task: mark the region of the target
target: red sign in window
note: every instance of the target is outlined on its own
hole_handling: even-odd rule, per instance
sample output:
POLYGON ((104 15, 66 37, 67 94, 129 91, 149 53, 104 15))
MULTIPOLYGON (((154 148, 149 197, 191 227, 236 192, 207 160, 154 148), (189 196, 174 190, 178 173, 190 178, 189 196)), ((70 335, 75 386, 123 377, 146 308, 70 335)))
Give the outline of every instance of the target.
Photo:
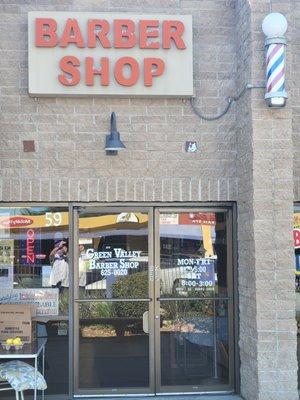
POLYGON ((216 224, 216 217, 214 213, 180 213, 179 216, 179 224, 182 225, 208 225, 215 226, 216 224))
POLYGON ((294 246, 296 248, 300 248, 300 231, 299 229, 295 229, 293 230, 294 246))
POLYGON ((33 222, 33 220, 29 218, 22 216, 14 216, 12 217, 4 218, 0 220, 0 225, 1 225, 8 228, 21 227, 28 226, 32 224, 33 222))

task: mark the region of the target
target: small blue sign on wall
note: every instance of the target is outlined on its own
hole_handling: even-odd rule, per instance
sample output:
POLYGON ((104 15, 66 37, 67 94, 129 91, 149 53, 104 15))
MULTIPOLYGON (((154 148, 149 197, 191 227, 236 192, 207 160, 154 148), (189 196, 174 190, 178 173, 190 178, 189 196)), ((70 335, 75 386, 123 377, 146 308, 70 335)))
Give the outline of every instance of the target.
POLYGON ((197 142, 195 141, 187 141, 186 143, 185 150, 186 152, 191 153, 197 152, 198 150, 197 142))

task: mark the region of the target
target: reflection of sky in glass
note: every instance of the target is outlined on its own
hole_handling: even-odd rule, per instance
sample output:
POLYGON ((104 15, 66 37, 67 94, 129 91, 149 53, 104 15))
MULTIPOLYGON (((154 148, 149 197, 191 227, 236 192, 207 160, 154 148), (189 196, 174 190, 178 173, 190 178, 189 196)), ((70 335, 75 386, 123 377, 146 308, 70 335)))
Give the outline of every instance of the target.
POLYGON ((51 212, 51 211, 55 210, 55 212, 66 211, 66 207, 15 207, 0 207, 0 217, 4 216, 15 215, 42 215, 49 211, 51 212))
MULTIPOLYGON (((168 237, 182 239, 187 239, 198 240, 202 239, 202 232, 201 225, 160 225, 160 236, 163 237, 168 237)), ((216 236, 215 229, 212 225, 211 230, 213 240, 216 236)))

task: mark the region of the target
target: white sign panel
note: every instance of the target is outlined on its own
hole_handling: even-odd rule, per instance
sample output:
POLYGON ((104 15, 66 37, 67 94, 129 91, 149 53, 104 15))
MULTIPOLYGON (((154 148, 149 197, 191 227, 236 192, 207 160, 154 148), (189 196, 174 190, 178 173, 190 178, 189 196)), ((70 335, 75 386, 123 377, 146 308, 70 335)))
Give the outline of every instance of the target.
POLYGON ((192 17, 187 15, 134 15, 130 13, 103 13, 53 12, 36 11, 28 13, 29 92, 33 96, 72 96, 76 95, 107 96, 138 96, 191 97, 193 93, 193 62, 192 17))
POLYGON ((12 289, 13 287, 13 273, 14 267, 11 265, 6 265, 0 264, 0 289, 12 289))
POLYGON ((0 303, 3 304, 17 303, 26 304, 32 304, 36 305, 36 314, 39 316, 58 315, 59 311, 59 293, 57 287, 52 289, 24 289, 2 290, 0 292, 0 303))
POLYGON ((179 223, 179 214, 173 214, 175 213, 169 214, 162 214, 164 213, 160 214, 160 224, 163 225, 178 225, 179 223))

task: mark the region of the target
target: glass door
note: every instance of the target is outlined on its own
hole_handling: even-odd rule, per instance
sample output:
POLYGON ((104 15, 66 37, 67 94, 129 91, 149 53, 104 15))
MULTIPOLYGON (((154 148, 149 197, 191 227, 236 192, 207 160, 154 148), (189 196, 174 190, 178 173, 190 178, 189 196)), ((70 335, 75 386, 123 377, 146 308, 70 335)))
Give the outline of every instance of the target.
POLYGON ((190 209, 156 209, 155 222, 156 227, 155 252, 155 320, 156 370, 156 393, 175 393, 217 391, 227 391, 233 389, 234 380, 233 301, 232 242, 230 210, 217 209, 204 211, 188 208, 190 209))
POLYGON ((74 391, 76 395, 105 395, 208 392, 213 391, 232 391, 234 387, 234 343, 232 247, 232 218, 230 209, 213 208, 199 209, 194 208, 118 207, 87 207, 75 208, 73 221, 74 317, 73 353, 74 363, 74 391))
POLYGON ((125 207, 121 208, 95 207, 88 206, 75 210, 74 221, 74 324, 74 373, 75 391, 76 395, 154 393, 154 330, 153 323, 154 299, 153 253, 153 224, 152 209, 132 208, 125 207))

